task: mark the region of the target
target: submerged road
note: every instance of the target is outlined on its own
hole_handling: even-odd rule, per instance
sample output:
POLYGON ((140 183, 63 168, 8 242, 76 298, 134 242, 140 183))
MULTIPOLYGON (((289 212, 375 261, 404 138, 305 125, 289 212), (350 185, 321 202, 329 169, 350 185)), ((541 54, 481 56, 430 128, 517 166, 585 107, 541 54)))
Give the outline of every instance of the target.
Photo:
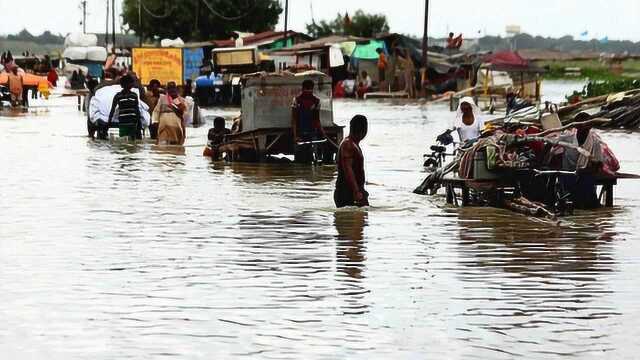
MULTIPOLYGON (((335 120, 342 126, 357 112, 370 118, 370 136, 363 143, 370 186, 372 208, 335 211, 332 200, 335 167, 211 163, 201 155, 208 127, 189 129, 186 148, 168 150, 149 145, 136 146, 93 142, 86 138, 84 117, 76 112, 73 98, 52 100, 50 109, 38 108, 17 116, 0 115, 0 354, 2 359, 220 359, 236 357, 275 359, 439 359, 581 358, 633 359, 640 350, 640 280, 640 188, 636 182, 623 182, 616 189, 616 207, 610 210, 579 212, 557 226, 505 211, 487 208, 447 208, 444 199, 417 196, 410 192, 423 178, 422 155, 435 136, 452 120, 447 106, 381 102, 336 101, 335 120)), ((602 134, 619 158, 624 172, 640 173, 637 133, 610 132, 602 134)), ((550 94, 562 94, 567 84, 549 83, 544 90, 550 94)), ((206 114, 232 116, 236 110, 211 110, 206 114)))

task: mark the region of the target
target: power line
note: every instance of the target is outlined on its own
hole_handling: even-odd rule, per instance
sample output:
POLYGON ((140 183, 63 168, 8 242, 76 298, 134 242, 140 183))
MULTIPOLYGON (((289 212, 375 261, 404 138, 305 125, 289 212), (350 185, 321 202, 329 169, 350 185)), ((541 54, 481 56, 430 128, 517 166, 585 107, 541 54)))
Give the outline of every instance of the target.
POLYGON ((83 33, 86 34, 86 28, 87 10, 86 12, 87 5, 87 1, 85 0, 83 2, 82 0, 80 5, 82 9, 83 13, 83 18, 82 22, 83 28, 83 33))
POLYGON ((166 18, 170 16, 174 9, 174 7, 171 7, 167 6, 167 1, 165 1, 165 13, 164 15, 160 15, 156 14, 147 8, 142 1, 143 0, 139 0, 142 8, 147 14, 154 18, 158 19, 162 19, 166 18))
POLYGON ((209 4, 207 0, 201 0, 210 11, 213 15, 227 21, 236 21, 244 18, 250 15, 251 12, 256 8, 258 0, 255 0, 253 6, 249 9, 243 14, 234 17, 230 17, 223 15, 218 12, 209 4))

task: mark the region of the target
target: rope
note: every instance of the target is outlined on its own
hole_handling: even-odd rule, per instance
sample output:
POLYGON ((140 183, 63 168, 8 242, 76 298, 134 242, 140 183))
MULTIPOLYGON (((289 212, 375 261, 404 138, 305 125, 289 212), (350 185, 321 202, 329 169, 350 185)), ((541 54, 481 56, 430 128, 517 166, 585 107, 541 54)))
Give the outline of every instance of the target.
POLYGON ((249 16, 252 11, 256 8, 258 1, 259 0, 255 0, 253 6, 249 9, 243 14, 233 17, 228 17, 223 15, 218 12, 209 4, 207 0, 202 0, 202 1, 212 14, 224 20, 229 21, 236 21, 246 17, 249 16))
POLYGON ((173 11, 173 9, 168 7, 165 0, 165 11, 166 13, 163 15, 158 15, 149 10, 144 4, 143 0, 139 0, 141 4, 142 9, 149 15, 154 18, 159 19, 163 19, 169 17, 173 11))

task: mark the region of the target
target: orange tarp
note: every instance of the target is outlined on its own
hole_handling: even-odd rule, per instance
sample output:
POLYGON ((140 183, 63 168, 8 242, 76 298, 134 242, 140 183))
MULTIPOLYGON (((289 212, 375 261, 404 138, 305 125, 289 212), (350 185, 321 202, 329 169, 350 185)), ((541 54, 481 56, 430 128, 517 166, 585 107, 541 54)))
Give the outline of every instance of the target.
MULTIPOLYGON (((23 75, 22 73, 23 81, 23 85, 28 86, 37 86, 42 82, 48 82, 47 78, 42 76, 33 75, 33 74, 24 73, 23 75)), ((8 82, 8 73, 4 72, 0 73, 0 84, 2 84, 6 85, 8 82)))

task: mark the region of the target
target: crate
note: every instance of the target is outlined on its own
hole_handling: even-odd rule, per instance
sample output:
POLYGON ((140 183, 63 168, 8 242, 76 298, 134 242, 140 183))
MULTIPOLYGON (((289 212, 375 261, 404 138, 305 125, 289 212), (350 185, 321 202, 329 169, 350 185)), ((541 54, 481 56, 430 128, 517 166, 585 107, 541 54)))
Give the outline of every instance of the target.
POLYGON ((473 174, 473 180, 494 180, 500 178, 500 174, 498 172, 489 170, 487 166, 487 162, 486 149, 484 149, 475 153, 474 161, 473 174))

